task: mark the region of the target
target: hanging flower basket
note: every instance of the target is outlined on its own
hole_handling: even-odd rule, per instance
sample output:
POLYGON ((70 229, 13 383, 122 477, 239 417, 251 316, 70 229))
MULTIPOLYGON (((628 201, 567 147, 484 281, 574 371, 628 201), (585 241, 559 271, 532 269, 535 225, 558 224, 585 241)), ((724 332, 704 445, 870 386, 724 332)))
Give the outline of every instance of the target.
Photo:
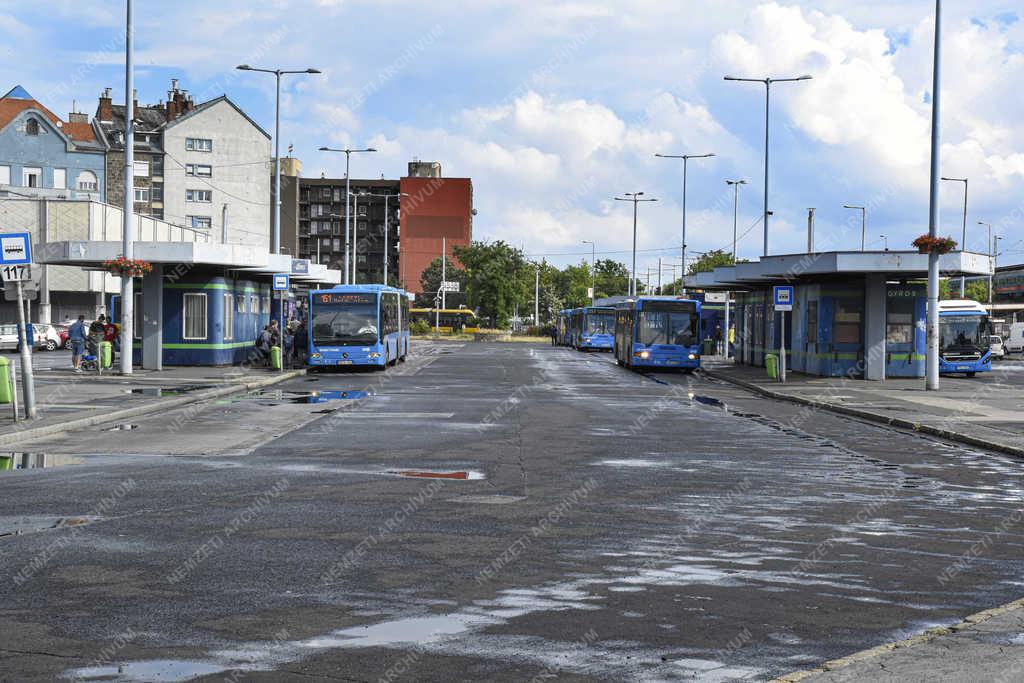
POLYGON ((129 259, 122 256, 112 260, 105 261, 103 265, 112 275, 120 277, 142 277, 152 271, 152 266, 148 261, 137 259, 129 259))
POLYGON ((912 244, 918 249, 919 253, 925 254, 934 252, 938 254, 945 254, 953 251, 958 247, 957 242, 950 237, 932 237, 928 234, 924 234, 915 239, 912 244))

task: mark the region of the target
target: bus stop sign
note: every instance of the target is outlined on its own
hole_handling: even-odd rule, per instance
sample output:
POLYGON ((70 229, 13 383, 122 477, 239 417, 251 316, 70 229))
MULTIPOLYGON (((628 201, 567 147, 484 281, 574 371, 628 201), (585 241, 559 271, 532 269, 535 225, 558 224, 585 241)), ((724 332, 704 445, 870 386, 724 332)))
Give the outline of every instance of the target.
POLYGON ((794 287, 789 285, 782 286, 775 286, 773 300, 775 311, 793 311, 794 287))
POLYGON ((8 265, 31 264, 31 242, 30 233, 25 233, 6 233, 0 234, 0 265, 8 265))
POLYGON ((289 289, 289 274, 285 273, 279 273, 273 275, 273 289, 276 291, 285 291, 289 289))

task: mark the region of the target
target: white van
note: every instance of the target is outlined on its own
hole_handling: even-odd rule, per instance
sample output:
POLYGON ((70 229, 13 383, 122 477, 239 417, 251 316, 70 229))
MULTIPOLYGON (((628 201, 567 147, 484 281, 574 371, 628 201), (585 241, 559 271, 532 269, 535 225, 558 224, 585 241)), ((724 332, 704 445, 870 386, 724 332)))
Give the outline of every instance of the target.
POLYGON ((1003 345, 1006 353, 1020 353, 1024 352, 1024 323, 1012 323, 1009 327, 1009 333, 1003 340, 1003 345))

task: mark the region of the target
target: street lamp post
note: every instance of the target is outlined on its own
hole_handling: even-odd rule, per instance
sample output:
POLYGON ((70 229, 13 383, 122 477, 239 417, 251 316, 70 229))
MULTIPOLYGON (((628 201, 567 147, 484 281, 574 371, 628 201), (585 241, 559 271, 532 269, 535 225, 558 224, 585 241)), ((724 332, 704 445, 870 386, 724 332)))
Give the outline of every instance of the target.
POLYGON ((275 125, 274 139, 275 143, 275 174, 274 197, 274 220, 272 240, 272 253, 280 254, 280 220, 281 208, 280 187, 281 183, 280 166, 280 106, 281 76, 289 74, 320 74, 319 70, 312 68, 297 70, 267 69, 252 67, 246 63, 235 67, 239 70, 273 74, 276 78, 275 125))
POLYGON ((349 193, 352 199, 352 211, 356 216, 356 221, 353 225, 352 234, 351 259, 351 267, 350 272, 351 276, 351 280, 350 284, 357 284, 357 261, 358 239, 357 227, 358 225, 358 198, 361 196, 369 196, 365 190, 357 192, 349 193))
MULTIPOLYGON (((682 159, 684 167, 682 195, 682 235, 681 254, 683 263, 685 263, 687 242, 686 241, 686 220, 687 214, 686 210, 687 202, 687 174, 688 160, 693 159, 715 157, 714 153, 703 154, 699 155, 664 155, 656 152, 655 156, 659 158, 682 159)), ((685 287, 682 292, 685 294, 685 287)))
MULTIPOLYGON (((126 63, 124 173, 124 197, 122 237, 123 241, 122 250, 125 258, 130 259, 134 257, 133 247, 134 168, 134 99, 133 95, 134 83, 134 43, 133 0, 127 0, 126 25, 126 63)), ((134 281, 132 277, 121 276, 121 357, 120 368, 123 375, 133 375, 134 307, 134 281)), ((28 392, 34 387, 34 383, 26 381, 26 417, 34 417, 34 395, 29 402, 28 392)), ((23 373, 31 371, 31 364, 23 362, 23 373)), ((105 275, 100 278, 105 282, 105 275)), ((21 300, 19 295, 19 309, 21 300)))
MULTIPOLYGON (((1004 236, 997 235, 991 240, 992 258, 993 261, 992 268, 994 274, 996 272, 998 265, 998 244, 999 240, 1003 240, 1004 236)), ((993 301, 994 283, 993 278, 990 276, 989 297, 989 302, 990 316, 994 316, 994 305, 993 301)))
POLYGON ((399 198, 399 202, 401 196, 411 196, 407 193, 400 192, 393 194, 383 194, 365 193, 365 196, 383 198, 385 203, 384 212, 384 247, 383 284, 388 285, 389 249, 389 218, 388 203, 390 198, 399 198))
MULTIPOLYGON (((994 272, 994 264, 993 260, 995 252, 994 242, 992 236, 992 227, 991 223, 981 221, 977 221, 977 225, 982 225, 987 227, 987 245, 990 261, 990 269, 994 272)), ((989 315, 993 315, 992 307, 993 301, 993 276, 991 273, 988 279, 988 295, 989 315)))
POLYGON ((866 207, 855 205, 844 204, 842 208, 860 210, 862 219, 861 252, 865 251, 866 247, 866 207))
POLYGON ((346 200, 345 215, 346 219, 345 234, 345 255, 344 278, 346 284, 354 284, 355 277, 354 273, 350 274, 349 261, 350 241, 351 221, 349 208, 350 204, 349 198, 351 194, 350 185, 350 155, 353 153, 376 152, 376 148, 350 149, 351 148, 337 149, 324 146, 319 148, 320 151, 343 153, 346 155, 346 169, 345 173, 346 183, 346 200))
MULTIPOLYGON (((939 220, 939 206, 938 201, 940 169, 940 145, 941 57, 941 0, 935 0, 935 16, 933 62, 933 79, 931 93, 930 187, 929 208, 929 236, 936 239, 939 220)), ((939 318, 938 311, 939 281, 938 254, 936 250, 930 250, 928 258, 927 311, 926 337, 927 343, 926 368, 926 390, 939 390, 939 318)))
POLYGON ((737 264, 737 237, 738 215, 738 197, 740 185, 745 185, 748 181, 742 180, 726 180, 727 185, 734 187, 734 222, 733 231, 732 254, 732 260, 733 264, 737 264))
POLYGON ((883 241, 884 247, 884 251, 888 252, 888 248, 887 235, 883 234, 880 234, 880 237, 883 241))
POLYGON ((594 241, 586 240, 582 240, 581 243, 586 244, 590 244, 592 247, 592 252, 591 269, 592 273, 591 304, 594 305, 596 296, 596 246, 594 241))
MULTIPOLYGON (((964 189, 962 237, 960 248, 961 252, 966 251, 966 227, 967 217, 968 195, 968 178, 962 178, 942 177, 941 180, 945 181, 962 182, 964 185, 964 189)), ((965 277, 962 273, 960 280, 960 295, 961 299, 965 298, 965 277)))
POLYGON ((631 274, 629 290, 629 296, 636 297, 636 252, 637 230, 637 206, 639 202, 657 202, 656 198, 640 199, 645 193, 641 191, 636 193, 626 193, 621 197, 615 197, 614 200, 619 201, 629 201, 633 203, 633 229, 631 274))
POLYGON ((781 82, 791 82, 809 80, 813 78, 810 74, 792 78, 739 78, 725 75, 724 79, 728 81, 753 82, 762 83, 766 86, 765 113, 765 153, 764 176, 764 211, 763 215, 764 227, 763 255, 768 256, 768 219, 771 214, 768 209, 769 195, 769 140, 770 88, 772 83, 781 82))

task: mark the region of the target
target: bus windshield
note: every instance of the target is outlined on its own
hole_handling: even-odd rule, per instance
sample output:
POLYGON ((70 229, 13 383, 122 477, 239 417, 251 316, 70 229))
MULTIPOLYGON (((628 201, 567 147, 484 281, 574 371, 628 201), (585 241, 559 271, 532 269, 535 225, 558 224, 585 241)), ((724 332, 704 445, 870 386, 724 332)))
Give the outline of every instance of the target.
POLYGON ((976 350, 988 345, 987 336, 989 332, 986 316, 976 315, 960 315, 956 316, 940 316, 940 350, 976 350))
POLYGON ((336 344, 372 344, 378 341, 378 308, 375 295, 347 295, 352 301, 333 301, 329 303, 318 302, 319 297, 314 297, 310 327, 314 345, 321 346, 336 344))
POLYGON ((637 341, 645 345, 666 344, 689 346, 699 343, 698 334, 698 317, 692 304, 677 304, 672 302, 646 304, 640 313, 638 337, 637 341))
POLYGON ((585 333, 589 335, 604 334, 614 334, 615 322, 615 316, 614 312, 608 311, 603 311, 599 312, 590 312, 586 314, 586 329, 585 333))

